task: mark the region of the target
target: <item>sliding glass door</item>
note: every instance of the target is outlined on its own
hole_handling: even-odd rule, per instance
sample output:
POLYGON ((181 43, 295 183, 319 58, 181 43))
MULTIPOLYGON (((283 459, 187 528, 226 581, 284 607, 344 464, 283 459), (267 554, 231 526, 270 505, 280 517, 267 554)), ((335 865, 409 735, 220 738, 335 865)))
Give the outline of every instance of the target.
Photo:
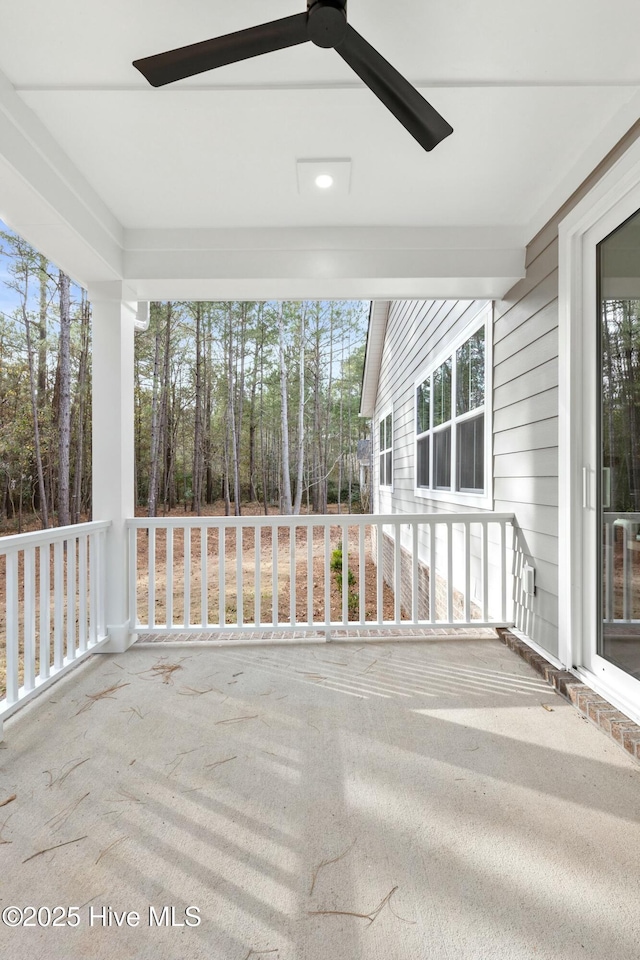
POLYGON ((597 400, 595 496, 597 535, 597 594, 598 600, 596 647, 589 658, 592 667, 609 673, 611 679, 630 689, 629 681, 640 681, 640 216, 640 211, 619 226, 597 245, 597 281, 596 394, 597 400))

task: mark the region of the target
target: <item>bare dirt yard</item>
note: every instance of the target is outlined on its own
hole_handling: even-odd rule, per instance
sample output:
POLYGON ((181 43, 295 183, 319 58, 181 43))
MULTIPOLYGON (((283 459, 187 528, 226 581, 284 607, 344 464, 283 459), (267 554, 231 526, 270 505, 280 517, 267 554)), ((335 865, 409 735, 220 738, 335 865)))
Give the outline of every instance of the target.
MULTIPOLYGON (((224 565, 223 581, 220 577, 220 554, 222 535, 216 530, 205 531, 206 552, 203 548, 202 528, 194 528, 190 534, 189 564, 185 566, 185 536, 180 528, 169 534, 172 578, 167 577, 167 528, 156 531, 154 557, 155 578, 154 624, 166 624, 168 606, 174 624, 202 624, 203 590, 203 569, 206 574, 206 604, 207 622, 212 625, 232 625, 237 623, 240 596, 242 601, 242 623, 272 623, 274 619, 274 569, 277 565, 276 589, 277 621, 282 624, 291 624, 292 598, 294 605, 294 622, 307 623, 311 606, 312 620, 319 621, 325 618, 326 564, 325 530, 318 525, 310 532, 305 526, 294 529, 293 551, 290 527, 277 527, 277 536, 270 525, 260 531, 253 528, 226 530, 223 543, 224 565), (185 619, 185 598, 190 609, 185 619), (310 537, 312 554, 311 568, 309 564, 310 537), (185 591, 185 575, 188 571, 188 585, 185 591)), ((373 621, 378 618, 376 567, 372 560, 369 531, 365 535, 364 553, 361 557, 358 529, 354 527, 349 530, 348 547, 349 586, 347 591, 349 621, 360 620, 360 572, 362 563, 365 583, 363 602, 364 620, 373 621)), ((149 623, 149 538, 146 530, 139 530, 137 536, 137 590, 139 621, 149 623)), ((342 619, 343 594, 335 570, 328 570, 330 620, 342 619)), ((329 528, 329 561, 342 545, 342 529, 337 525, 329 528)), ((393 592, 385 585, 383 592, 383 619, 394 617, 393 592)), ((243 516, 265 515, 260 504, 243 505, 243 516)), ((220 503, 214 509, 208 516, 224 515, 220 503)), ((278 514, 275 510, 269 513, 276 521, 278 514)))
MULTIPOLYGON (((325 566, 325 531, 319 526, 314 527, 312 535, 312 562, 309 568, 309 544, 307 528, 295 529, 293 551, 288 527, 278 527, 275 548, 273 530, 269 525, 258 534, 254 528, 227 530, 224 536, 224 574, 221 590, 220 569, 220 548, 222 538, 217 530, 205 531, 206 553, 203 549, 202 528, 197 527, 189 534, 190 546, 185 559, 185 530, 178 528, 172 533, 170 575, 167 566, 167 528, 157 530, 155 535, 153 620, 149 619, 149 536, 146 530, 137 531, 137 597, 139 621, 166 625, 168 609, 172 622, 178 626, 202 624, 203 596, 203 572, 205 581, 206 622, 212 632, 222 624, 229 626, 237 623, 240 597, 243 623, 272 623, 274 610, 274 554, 277 559, 276 600, 278 622, 283 625, 291 623, 292 590, 294 607, 294 623, 306 623, 311 605, 313 620, 325 620, 325 589, 328 570, 330 620, 342 620, 343 595, 335 571, 325 566), (185 599, 189 610, 185 619, 185 599)), ((348 545, 349 584, 347 593, 349 621, 360 620, 360 571, 363 564, 365 588, 362 600, 365 621, 378 619, 376 567, 372 560, 370 537, 366 531, 364 556, 360 552, 358 529, 350 529, 348 545)), ((5 692, 6 636, 6 558, 0 554, 0 698, 5 692)), ((25 610, 24 556, 20 553, 18 575, 19 644, 20 680, 22 684, 25 610)), ((32 616, 36 654, 36 673, 39 668, 40 630, 40 582, 39 565, 36 561, 35 582, 36 612, 32 616)), ((70 608, 66 601, 60 628, 66 644, 71 616, 71 635, 77 638, 79 629, 78 603, 70 608)), ((383 591, 383 619, 390 620, 394 615, 393 592, 385 585, 383 591)), ((342 529, 338 525, 330 527, 329 558, 342 544, 342 529)), ((224 503, 220 501, 204 509, 203 517, 224 517, 224 503)), ((49 595, 50 622, 53 629, 54 567, 51 553, 49 595)), ((264 509, 258 502, 242 506, 243 516, 264 516, 264 509)), ((166 517, 194 519, 182 506, 168 513, 166 517)), ((64 566, 65 600, 69 595, 66 556, 64 566)), ((76 558, 76 579, 70 593, 78 595, 78 563, 76 558)), ((276 520, 279 514, 273 507, 268 514, 276 520)), ((145 510, 138 509, 135 516, 145 517, 145 510)), ((337 514, 337 507, 331 504, 329 512, 337 514)), ((35 521, 30 528, 40 529, 35 521)), ((5 535, 17 531, 6 529, 5 535)))

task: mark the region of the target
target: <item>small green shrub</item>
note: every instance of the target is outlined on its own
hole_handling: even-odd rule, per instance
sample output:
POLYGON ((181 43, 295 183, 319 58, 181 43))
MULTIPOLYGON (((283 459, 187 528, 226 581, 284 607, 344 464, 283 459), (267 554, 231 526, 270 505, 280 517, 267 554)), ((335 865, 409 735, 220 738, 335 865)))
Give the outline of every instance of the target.
MULTIPOLYGON (((343 556, 341 548, 336 548, 333 552, 331 557, 330 566, 334 573, 337 587, 340 592, 342 592, 343 580, 343 556)), ((357 614, 359 611, 359 594, 353 590, 356 580, 355 575, 349 566, 348 568, 347 580, 348 586, 348 610, 350 614, 357 614)))

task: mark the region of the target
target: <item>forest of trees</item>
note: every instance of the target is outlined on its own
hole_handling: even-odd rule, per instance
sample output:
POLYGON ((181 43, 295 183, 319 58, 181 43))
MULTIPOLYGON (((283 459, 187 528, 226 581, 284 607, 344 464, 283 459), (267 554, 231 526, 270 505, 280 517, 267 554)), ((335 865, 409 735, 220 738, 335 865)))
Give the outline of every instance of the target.
MULTIPOLYGON (((330 501, 344 511, 361 509, 356 447, 368 428, 358 415, 369 303, 363 302, 313 302, 290 303, 186 302, 152 303, 149 330, 135 335, 135 488, 137 505, 151 516, 173 511, 204 513, 208 506, 222 500, 226 513, 241 513, 243 503, 251 502, 286 513, 305 511, 325 512, 330 501)), ((0 528, 6 532, 78 522, 91 517, 91 312, 86 293, 22 239, 5 228, 0 230, 0 528)))
POLYGON ((601 348, 603 397, 602 418, 602 435, 604 478, 606 488, 603 492, 605 509, 623 512, 636 512, 640 510, 640 300, 605 300, 602 304, 601 348))
POLYGON ((260 501, 265 511, 275 504, 282 513, 325 512, 330 501, 350 511, 360 500, 356 455, 357 441, 366 434, 366 424, 358 416, 369 304, 358 302, 313 302, 287 303, 152 303, 149 332, 136 338, 136 483, 138 503, 148 504, 149 515, 167 512, 179 504, 198 515, 205 505, 223 498, 228 513, 241 513, 241 503, 260 501))
POLYGON ((81 522, 90 511, 91 476, 90 341, 90 309, 85 292, 71 283, 70 279, 24 241, 5 229, 0 232, 0 420, 0 521, 11 531, 21 531, 36 516, 43 527, 81 522))

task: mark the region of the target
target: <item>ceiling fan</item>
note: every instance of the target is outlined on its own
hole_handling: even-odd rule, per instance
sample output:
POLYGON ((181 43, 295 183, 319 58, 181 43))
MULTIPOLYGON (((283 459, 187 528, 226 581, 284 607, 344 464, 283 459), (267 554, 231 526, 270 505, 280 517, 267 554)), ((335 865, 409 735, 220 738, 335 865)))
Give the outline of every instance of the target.
POLYGON ((347 21, 347 0, 309 0, 306 12, 138 60, 132 63, 154 87, 161 86, 229 64, 310 41, 320 47, 333 48, 421 145, 425 150, 430 151, 442 140, 453 132, 453 128, 390 63, 383 58, 347 21))

